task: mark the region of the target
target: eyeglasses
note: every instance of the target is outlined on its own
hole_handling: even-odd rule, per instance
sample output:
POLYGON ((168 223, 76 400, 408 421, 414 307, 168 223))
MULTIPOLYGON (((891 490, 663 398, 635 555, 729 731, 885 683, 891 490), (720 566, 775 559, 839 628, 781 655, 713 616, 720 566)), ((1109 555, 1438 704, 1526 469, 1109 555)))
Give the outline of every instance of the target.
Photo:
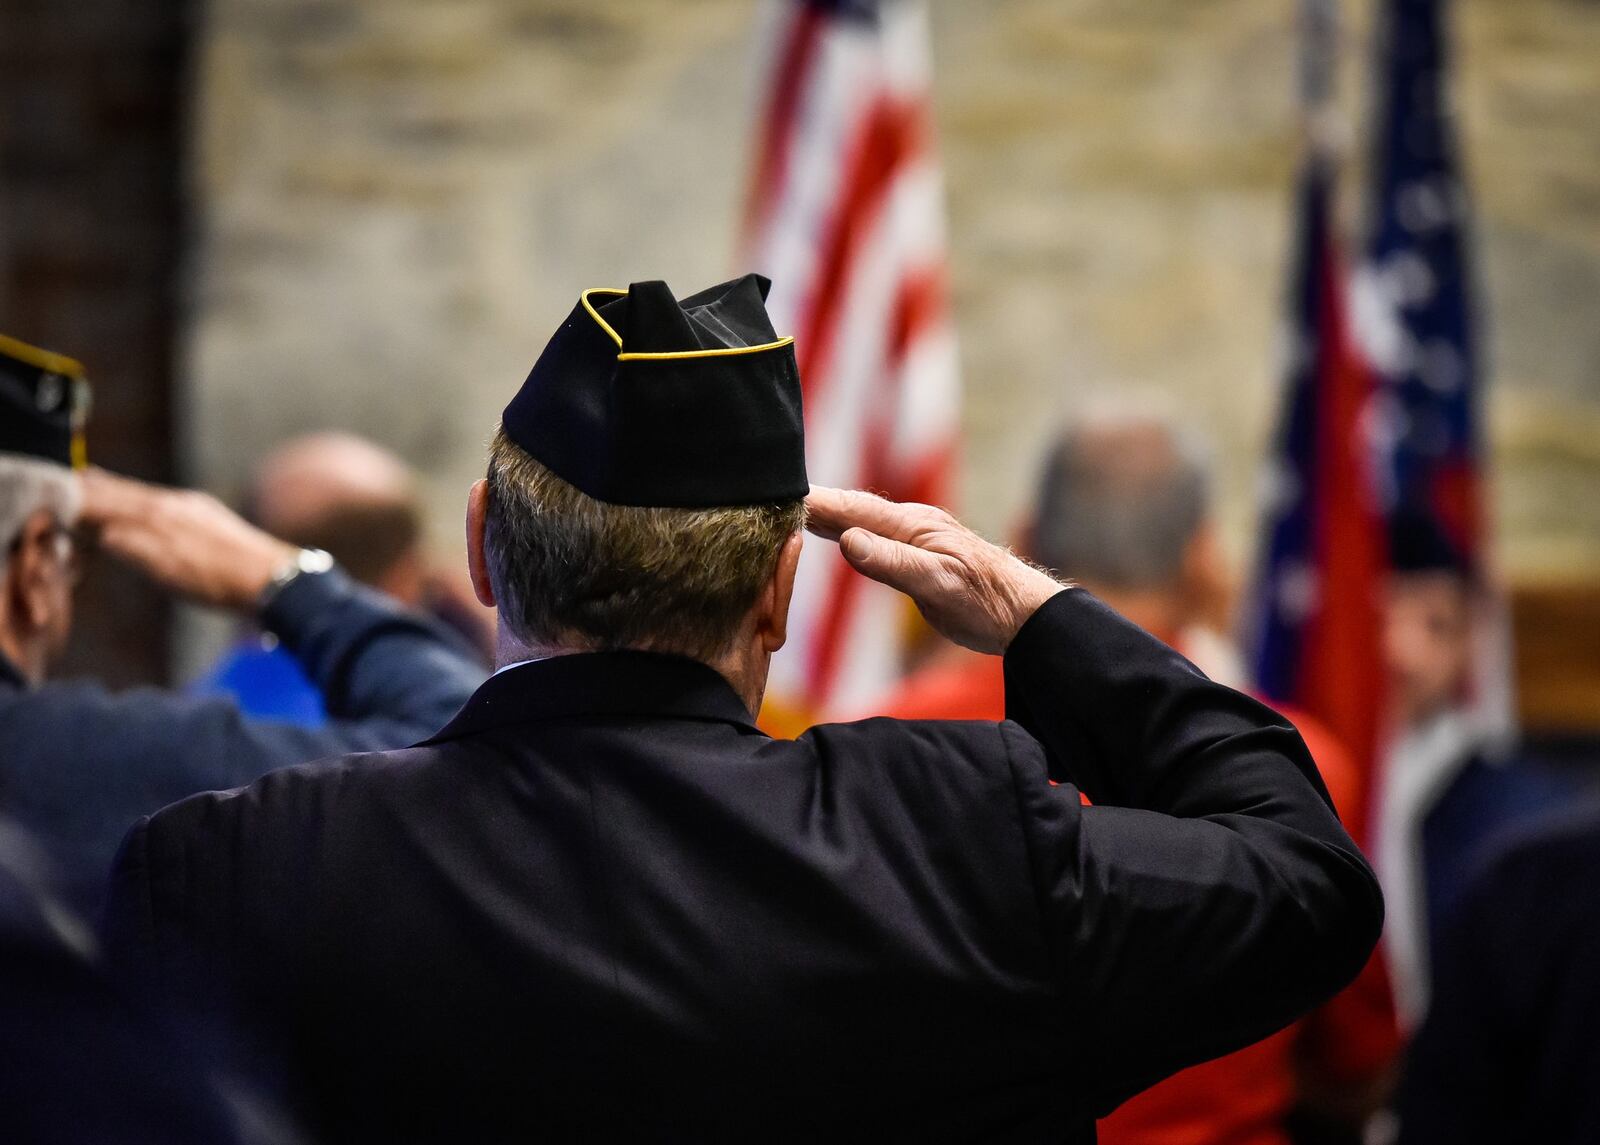
MULTIPOLYGON (((88 547, 90 537, 87 533, 66 525, 58 520, 52 520, 44 535, 54 550, 55 557, 62 567, 69 585, 75 585, 81 580, 83 571, 83 556, 88 547)), ((11 542, 8 548, 8 554, 13 557, 22 547, 26 534, 20 532, 11 542)))

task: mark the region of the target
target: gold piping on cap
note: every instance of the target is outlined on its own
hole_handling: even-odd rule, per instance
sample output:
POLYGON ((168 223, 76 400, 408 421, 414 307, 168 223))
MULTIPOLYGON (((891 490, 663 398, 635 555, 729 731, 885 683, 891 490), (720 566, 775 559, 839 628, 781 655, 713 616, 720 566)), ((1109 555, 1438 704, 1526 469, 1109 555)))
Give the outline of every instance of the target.
POLYGON ((785 337, 769 343, 744 347, 725 347, 701 350, 652 352, 622 352, 622 337, 600 316, 589 300, 590 294, 604 294, 625 296, 629 291, 612 288, 591 288, 582 292, 580 296, 583 307, 594 320, 616 343, 619 349, 617 361, 689 359, 742 355, 767 351, 784 347, 793 343, 793 337, 785 337))

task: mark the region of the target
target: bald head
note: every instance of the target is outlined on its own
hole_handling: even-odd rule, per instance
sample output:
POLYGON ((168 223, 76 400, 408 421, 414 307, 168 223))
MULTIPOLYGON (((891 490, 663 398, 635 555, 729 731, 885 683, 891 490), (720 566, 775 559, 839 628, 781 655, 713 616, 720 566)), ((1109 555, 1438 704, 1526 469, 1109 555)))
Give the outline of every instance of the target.
POLYGON ((329 550, 352 575, 412 604, 420 594, 420 507, 414 474, 396 455, 365 439, 343 432, 319 432, 287 440, 269 453, 256 467, 249 495, 248 514, 265 530, 295 544, 329 550))
POLYGON ((321 432, 289 439, 267 454, 255 468, 251 491, 251 508, 260 526, 281 536, 296 533, 330 513, 352 505, 407 505, 416 503, 415 485, 412 473, 396 455, 369 441, 349 433, 321 432))
POLYGON ((1159 416, 1139 413, 1101 413, 1076 422, 1062 433, 1049 453, 1041 477, 1031 556, 1098 589, 1129 591, 1167 590, 1175 586, 1183 575, 1187 552, 1209 518, 1209 481, 1202 447, 1159 416))

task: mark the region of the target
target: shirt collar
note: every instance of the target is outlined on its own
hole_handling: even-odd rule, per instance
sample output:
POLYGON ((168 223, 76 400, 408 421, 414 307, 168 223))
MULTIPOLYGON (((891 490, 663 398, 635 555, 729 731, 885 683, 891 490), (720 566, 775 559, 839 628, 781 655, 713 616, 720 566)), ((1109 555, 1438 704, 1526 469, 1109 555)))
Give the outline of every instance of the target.
POLYGON ((550 657, 533 657, 500 666, 490 676, 497 676, 503 673, 522 666, 539 662, 550 657))
POLYGON ((424 742, 429 745, 508 725, 571 717, 648 717, 720 721, 754 729, 754 720, 728 681, 710 666, 686 657, 649 652, 621 651, 564 655, 510 665, 486 679, 456 716, 439 732, 424 742))

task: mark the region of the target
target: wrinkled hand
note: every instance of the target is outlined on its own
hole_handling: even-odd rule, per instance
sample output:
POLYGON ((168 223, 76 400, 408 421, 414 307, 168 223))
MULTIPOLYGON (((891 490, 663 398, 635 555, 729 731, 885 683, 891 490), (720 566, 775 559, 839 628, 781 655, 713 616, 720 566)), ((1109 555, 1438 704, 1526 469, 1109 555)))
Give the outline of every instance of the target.
POLYGON ((168 590, 198 603, 240 610, 251 610, 276 572, 295 556, 297 549, 252 526, 212 496, 199 492, 154 486, 92 468, 83 474, 84 504, 82 522, 97 530, 101 547, 135 567, 168 590))
POLYGON ((860 573, 909 595, 932 626, 948 639, 978 652, 1002 654, 1026 620, 1050 597, 1070 587, 968 529, 946 511, 927 505, 891 502, 868 493, 812 486, 807 501, 809 530, 820 536, 838 541, 846 561, 860 573))

